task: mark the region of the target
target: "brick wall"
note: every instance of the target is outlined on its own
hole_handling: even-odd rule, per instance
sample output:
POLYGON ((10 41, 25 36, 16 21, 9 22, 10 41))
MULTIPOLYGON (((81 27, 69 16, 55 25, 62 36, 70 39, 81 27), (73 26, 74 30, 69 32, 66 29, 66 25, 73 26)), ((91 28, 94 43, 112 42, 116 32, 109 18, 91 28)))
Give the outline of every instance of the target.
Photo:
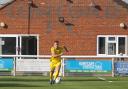
MULTIPOLYGON (((122 22, 126 23, 128 26, 128 9, 124 7, 118 3, 114 0, 94 0, 97 6, 97 8, 90 7, 91 0, 71 0, 74 2, 72 3, 67 2, 67 0, 33 0, 34 4, 34 5, 31 9, 30 30, 30 34, 39 34, 40 36, 40 54, 50 54, 50 47, 51 47, 54 40, 60 40, 60 41, 62 45, 66 45, 70 51, 70 52, 66 54, 75 55, 96 55, 96 43, 97 35, 128 35, 128 29, 123 29, 118 26, 122 22), (59 21, 59 17, 64 17, 64 23, 60 22, 59 21)), ((16 0, 15 2, 11 4, 0 10, 0 21, 4 22, 6 23, 8 27, 6 29, 2 29, 0 30, 0 34, 28 34, 28 7, 27 0, 16 0)))

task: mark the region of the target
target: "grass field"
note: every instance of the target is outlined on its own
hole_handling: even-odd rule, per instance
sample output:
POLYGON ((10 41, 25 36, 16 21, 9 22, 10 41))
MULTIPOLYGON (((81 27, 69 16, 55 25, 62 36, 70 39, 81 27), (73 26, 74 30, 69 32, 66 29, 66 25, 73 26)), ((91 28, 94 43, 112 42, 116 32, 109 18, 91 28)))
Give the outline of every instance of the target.
POLYGON ((49 83, 49 81, 48 77, 36 76, 19 76, 15 77, 9 76, 0 76, 0 89, 128 89, 128 77, 113 77, 115 78, 109 77, 102 77, 106 79, 104 79, 95 77, 67 77, 63 78, 63 82, 62 80, 61 84, 56 84, 51 86, 49 83), (111 81, 113 82, 110 82, 111 81))

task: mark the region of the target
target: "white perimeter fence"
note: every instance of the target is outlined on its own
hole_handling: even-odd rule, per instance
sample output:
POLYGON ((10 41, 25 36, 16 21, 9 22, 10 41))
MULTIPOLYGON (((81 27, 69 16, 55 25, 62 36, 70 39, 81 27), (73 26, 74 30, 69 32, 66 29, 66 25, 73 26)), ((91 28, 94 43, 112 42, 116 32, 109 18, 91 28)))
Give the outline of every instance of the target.
MULTIPOLYGON (((128 74, 128 61, 127 63, 128 56, 68 56, 64 55, 66 56, 62 56, 62 61, 61 72, 63 76, 67 76, 72 74, 73 75, 82 73, 85 74, 94 75, 94 76, 98 74, 109 74, 109 76, 114 76, 120 74, 128 74)), ((41 73, 45 72, 49 72, 50 70, 49 64, 50 62, 50 55, 0 55, 0 71, 11 71, 13 76, 16 76, 17 72, 41 72, 41 73)))

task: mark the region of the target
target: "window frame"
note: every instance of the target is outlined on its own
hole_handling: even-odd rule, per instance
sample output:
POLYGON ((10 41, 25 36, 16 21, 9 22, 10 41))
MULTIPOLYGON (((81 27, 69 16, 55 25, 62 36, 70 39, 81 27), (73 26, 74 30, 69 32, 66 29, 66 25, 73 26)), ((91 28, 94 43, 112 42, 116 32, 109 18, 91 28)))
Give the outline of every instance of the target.
MULTIPOLYGON (((16 48, 18 48, 18 38, 19 36, 21 41, 21 37, 24 36, 24 37, 27 36, 25 37, 31 36, 35 36, 37 39, 37 55, 39 55, 39 34, 28 34, 30 35, 26 34, 0 34, 0 37, 15 37, 16 39, 16 48)), ((22 54, 18 54, 18 51, 16 49, 16 54, 14 55, 20 55, 22 54)), ((21 43, 19 44, 20 46, 21 48, 21 43)), ((2 53, 1 55, 3 55, 2 53)), ((6 54, 5 53, 5 55, 6 55, 6 54)))
POLYGON ((124 37, 125 39, 125 54, 122 55, 127 55, 128 53, 127 48, 128 50, 128 36, 126 35, 98 35, 97 38, 97 56, 116 56, 120 54, 118 54, 119 50, 119 46, 118 48, 119 44, 118 41, 119 43, 119 37, 124 37), (105 54, 98 54, 100 53, 99 50, 99 38, 101 37, 105 37, 105 54), (116 43, 116 54, 114 55, 109 55, 108 52, 108 43, 116 43), (109 41, 109 37, 115 37, 115 41, 109 41))

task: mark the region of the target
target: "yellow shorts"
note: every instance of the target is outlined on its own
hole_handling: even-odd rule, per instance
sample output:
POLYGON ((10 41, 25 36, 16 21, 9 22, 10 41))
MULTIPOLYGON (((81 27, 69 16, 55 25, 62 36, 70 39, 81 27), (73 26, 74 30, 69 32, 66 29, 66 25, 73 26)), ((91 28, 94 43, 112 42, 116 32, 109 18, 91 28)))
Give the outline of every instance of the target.
POLYGON ((50 70, 54 70, 57 66, 61 66, 61 62, 51 62, 50 65, 50 70))

